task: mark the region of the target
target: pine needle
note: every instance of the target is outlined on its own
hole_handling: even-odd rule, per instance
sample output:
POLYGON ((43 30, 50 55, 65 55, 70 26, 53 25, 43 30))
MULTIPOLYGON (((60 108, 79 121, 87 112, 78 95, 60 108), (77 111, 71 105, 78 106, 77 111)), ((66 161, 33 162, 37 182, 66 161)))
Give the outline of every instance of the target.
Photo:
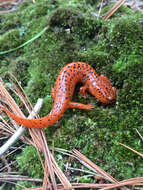
POLYGON ((125 2, 127 0, 121 0, 117 1, 113 7, 109 10, 103 18, 105 20, 106 20, 112 16, 125 2))

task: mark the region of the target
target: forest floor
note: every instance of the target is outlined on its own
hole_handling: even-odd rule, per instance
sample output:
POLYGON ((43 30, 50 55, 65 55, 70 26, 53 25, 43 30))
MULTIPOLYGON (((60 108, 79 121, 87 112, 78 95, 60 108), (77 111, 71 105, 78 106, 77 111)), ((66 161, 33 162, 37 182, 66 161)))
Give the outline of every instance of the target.
MULTIPOLYGON (((15 11, 17 6, 21 3, 25 2, 23 1, 29 1, 27 0, 0 0, 0 10, 4 12, 5 13, 9 12, 10 11, 15 11)), ((132 9, 136 11, 136 10, 143 11, 143 1, 141 0, 135 0, 137 1, 131 0, 127 0, 124 4, 126 5, 132 9)), ((117 2, 117 0, 104 0, 103 3, 104 6, 109 5, 109 4, 117 2)), ((101 1, 98 2, 100 3, 103 1, 99 2, 101 1)), ((32 1, 35 2, 35 0, 32 1)))

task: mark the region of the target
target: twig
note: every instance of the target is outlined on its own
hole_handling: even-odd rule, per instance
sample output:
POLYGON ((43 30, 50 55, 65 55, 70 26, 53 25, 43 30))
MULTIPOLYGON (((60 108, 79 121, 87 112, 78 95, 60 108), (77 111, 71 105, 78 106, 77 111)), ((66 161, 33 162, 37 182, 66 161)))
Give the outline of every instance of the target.
POLYGON ((136 130, 138 134, 142 140, 143 142, 143 137, 137 129, 136 130))
POLYGON ((38 182, 42 182, 42 179, 30 178, 26 176, 16 175, 10 175, 5 173, 1 173, 0 176, 0 180, 1 182, 8 181, 29 181, 38 182))
MULTIPOLYGON (((1 156, 15 143, 23 134, 26 129, 26 128, 22 126, 20 127, 19 127, 17 131, 15 131, 17 132, 13 134, 10 138, 0 149, 0 156, 1 156)), ((38 99, 38 100, 33 110, 28 117, 28 119, 30 119, 34 118, 34 117, 40 110, 43 103, 43 99, 38 99)))

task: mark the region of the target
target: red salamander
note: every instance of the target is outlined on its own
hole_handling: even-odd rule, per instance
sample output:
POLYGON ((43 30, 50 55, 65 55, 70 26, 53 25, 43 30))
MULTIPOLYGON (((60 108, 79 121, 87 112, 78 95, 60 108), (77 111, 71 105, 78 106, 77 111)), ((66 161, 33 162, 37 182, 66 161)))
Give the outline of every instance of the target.
POLYGON ((93 105, 89 104, 87 104, 87 105, 72 101, 72 98, 76 84, 79 82, 83 84, 83 85, 80 89, 80 93, 85 96, 87 96, 87 90, 101 102, 105 104, 111 104, 115 102, 116 100, 116 88, 111 86, 112 85, 105 75, 101 75, 99 76, 93 68, 89 65, 83 62, 73 62, 63 67, 58 76, 53 89, 52 90, 51 94, 54 101, 54 103, 50 113, 46 116, 42 118, 34 119, 27 119, 19 117, 15 115, 2 106, 0 106, 0 108, 4 111, 19 124, 29 128, 41 128, 52 125, 53 124, 59 120, 65 111, 69 108, 75 108, 89 110, 93 108, 93 105))

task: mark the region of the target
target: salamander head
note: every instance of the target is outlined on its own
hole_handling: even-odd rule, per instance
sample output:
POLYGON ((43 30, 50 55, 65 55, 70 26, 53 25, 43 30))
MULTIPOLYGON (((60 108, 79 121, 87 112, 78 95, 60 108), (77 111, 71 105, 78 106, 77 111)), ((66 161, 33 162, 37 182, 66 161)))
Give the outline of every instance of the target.
POLYGON ((108 80, 106 76, 102 75, 98 77, 98 80, 93 81, 89 86, 89 90, 92 95, 96 97, 99 101, 105 104, 111 104, 115 103, 116 99, 116 88, 112 86, 111 82, 108 80))

